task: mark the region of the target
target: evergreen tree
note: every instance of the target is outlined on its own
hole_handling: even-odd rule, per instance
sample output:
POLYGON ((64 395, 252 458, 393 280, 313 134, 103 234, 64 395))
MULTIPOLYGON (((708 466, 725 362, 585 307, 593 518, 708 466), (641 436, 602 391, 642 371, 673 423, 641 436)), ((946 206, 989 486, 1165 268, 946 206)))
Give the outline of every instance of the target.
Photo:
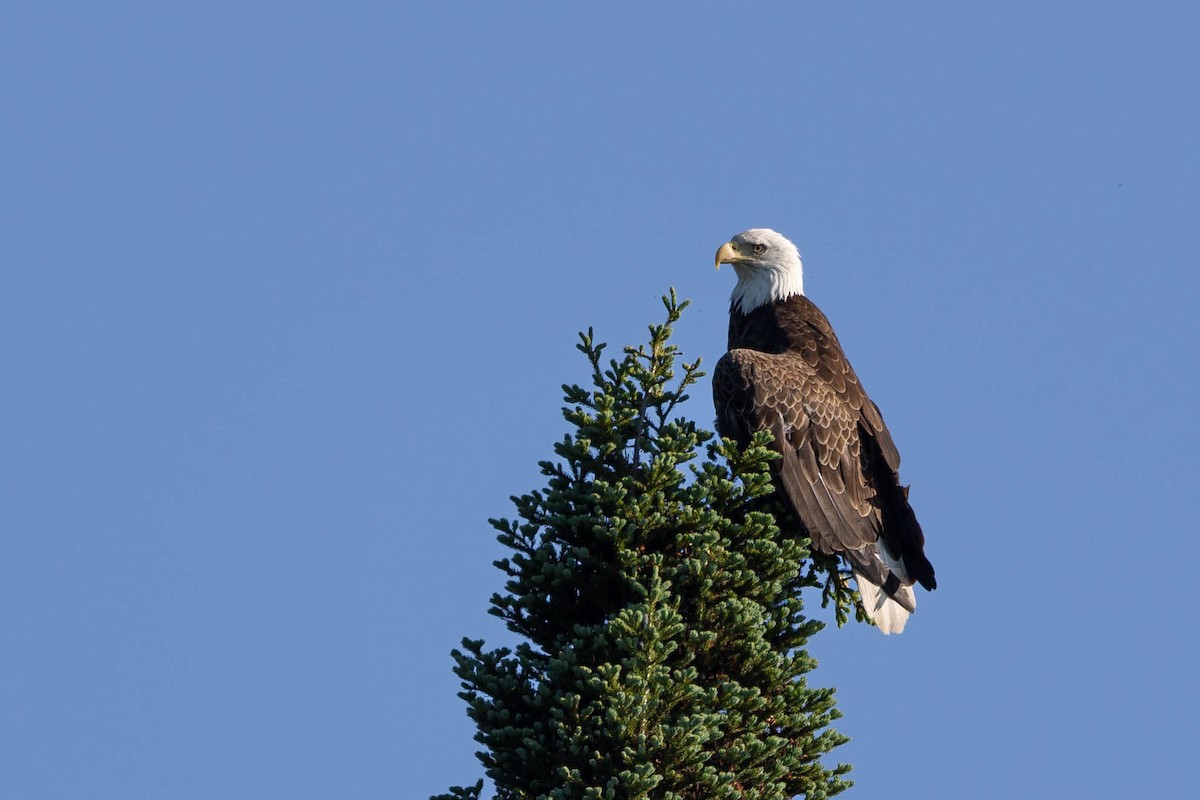
MULTIPOLYGON (((765 498, 771 494, 769 434, 762 434, 744 451, 677 414, 688 390, 702 375, 698 362, 684 364, 668 338, 684 307, 672 293, 664 299, 668 319, 650 329, 650 341, 605 364, 590 329, 578 346, 592 366, 592 387, 564 386, 567 419, 574 431, 555 446, 557 460, 540 463, 547 487, 514 499, 519 520, 491 520, 511 556, 496 563, 508 578, 504 592, 493 596, 490 610, 525 640, 514 649, 485 649, 483 641, 466 640, 453 654, 482 750, 478 755, 502 800, 545 798, 679 799, 829 797, 847 787, 848 764, 827 769, 819 759, 846 738, 828 726, 839 715, 831 689, 809 687, 805 677, 816 665, 803 648, 822 625, 802 615, 801 588, 821 585, 836 600, 839 622, 849 606, 842 573, 814 569, 804 542, 781 534, 765 498)), ((483 781, 469 788, 457 787, 434 800, 479 798, 483 781)))

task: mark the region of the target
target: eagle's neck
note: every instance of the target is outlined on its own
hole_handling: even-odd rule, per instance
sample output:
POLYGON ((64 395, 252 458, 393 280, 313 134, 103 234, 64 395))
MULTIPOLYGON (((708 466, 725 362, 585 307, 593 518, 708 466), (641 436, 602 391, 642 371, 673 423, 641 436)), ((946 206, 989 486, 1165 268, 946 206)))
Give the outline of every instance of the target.
POLYGON ((798 256, 794 263, 757 265, 753 266, 734 265, 739 279, 731 295, 732 306, 746 315, 760 306, 785 300, 796 295, 803 295, 803 275, 798 256))
POLYGON ((837 339, 823 313, 805 295, 797 294, 783 300, 764 304, 747 313, 741 312, 735 305, 731 305, 728 344, 728 350, 744 348, 769 353, 810 350, 825 343, 837 347, 837 339))

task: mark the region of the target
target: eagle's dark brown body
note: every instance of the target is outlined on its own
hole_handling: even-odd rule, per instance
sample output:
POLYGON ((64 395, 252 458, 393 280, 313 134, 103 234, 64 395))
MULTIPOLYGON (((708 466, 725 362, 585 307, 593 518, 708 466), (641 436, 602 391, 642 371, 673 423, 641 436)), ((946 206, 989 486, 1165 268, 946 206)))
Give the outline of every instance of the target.
POLYGON ((914 602, 909 585, 916 582, 928 589, 936 588, 934 569, 924 554, 924 536, 897 476, 901 459, 878 409, 864 391, 824 314, 801 293, 783 300, 767 303, 746 314, 731 308, 728 352, 716 365, 713 382, 718 432, 745 445, 755 430, 770 429, 782 458, 774 464, 776 484, 818 552, 845 556, 856 570, 911 612, 914 602), (876 547, 880 541, 899 568, 889 566, 876 547))

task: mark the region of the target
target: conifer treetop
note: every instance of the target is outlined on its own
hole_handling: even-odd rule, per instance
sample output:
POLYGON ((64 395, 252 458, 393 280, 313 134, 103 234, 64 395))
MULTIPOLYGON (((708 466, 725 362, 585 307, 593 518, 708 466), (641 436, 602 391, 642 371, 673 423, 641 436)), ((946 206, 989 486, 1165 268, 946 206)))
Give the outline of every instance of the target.
MULTIPOLYGON (((850 601, 811 560, 804 541, 781 535, 770 505, 772 453, 766 433, 741 450, 681 415, 688 389, 702 377, 699 361, 685 363, 669 337, 686 305, 672 292, 663 298, 667 321, 649 328, 649 341, 607 361, 591 330, 581 334, 578 347, 591 367, 591 387, 566 385, 564 416, 571 429, 554 448, 556 459, 539 463, 547 485, 513 499, 517 518, 490 520, 509 555, 495 564, 507 578, 503 590, 492 596, 490 610, 522 639, 514 648, 487 649, 482 641, 466 639, 452 655, 480 746, 478 756, 499 798, 679 798, 826 798, 847 788, 849 765, 824 766, 822 757, 847 739, 829 726, 838 716, 832 689, 810 687, 806 676, 817 666, 804 647, 823 625, 804 616, 800 590, 822 585, 842 616, 850 601)), ((434 800, 480 798, 483 783, 456 788, 434 800)))

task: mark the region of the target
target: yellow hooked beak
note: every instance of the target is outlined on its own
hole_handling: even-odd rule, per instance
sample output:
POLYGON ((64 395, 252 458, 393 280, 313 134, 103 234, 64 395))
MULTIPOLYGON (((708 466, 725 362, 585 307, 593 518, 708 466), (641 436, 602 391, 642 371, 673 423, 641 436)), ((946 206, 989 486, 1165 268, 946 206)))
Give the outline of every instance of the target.
POLYGON ((715 258, 715 266, 718 271, 721 264, 731 264, 738 260, 738 255, 735 247, 732 242, 726 242, 717 250, 715 258))

